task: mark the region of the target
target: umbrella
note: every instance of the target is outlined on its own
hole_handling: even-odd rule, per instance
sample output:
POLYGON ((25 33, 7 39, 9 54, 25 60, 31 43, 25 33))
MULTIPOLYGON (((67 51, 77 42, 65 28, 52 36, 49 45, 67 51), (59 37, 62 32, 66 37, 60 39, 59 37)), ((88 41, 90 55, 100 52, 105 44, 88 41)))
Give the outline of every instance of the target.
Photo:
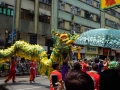
POLYGON ((96 46, 100 47, 109 48, 120 49, 120 30, 116 30, 110 29, 101 28, 99 29, 93 29, 83 33, 74 41, 74 44, 79 45, 85 45, 96 46))

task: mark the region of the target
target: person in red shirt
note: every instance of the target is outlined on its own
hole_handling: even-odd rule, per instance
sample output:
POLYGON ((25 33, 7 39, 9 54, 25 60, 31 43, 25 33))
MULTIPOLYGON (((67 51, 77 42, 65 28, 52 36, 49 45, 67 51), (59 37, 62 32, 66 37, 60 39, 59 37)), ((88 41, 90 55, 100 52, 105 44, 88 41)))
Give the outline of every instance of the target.
POLYGON ((87 72, 88 75, 90 75, 94 82, 94 89, 96 90, 100 90, 99 87, 100 80, 100 76, 97 71, 98 70, 98 66, 95 62, 92 66, 92 70, 87 72))
POLYGON ((62 74, 58 71, 59 69, 59 63, 56 62, 52 64, 52 68, 55 70, 51 72, 50 77, 50 90, 54 90, 54 87, 52 87, 52 75, 57 75, 58 79, 58 80, 62 85, 62 74))
POLYGON ((87 67, 89 67, 89 65, 87 63, 87 59, 85 59, 83 64, 82 65, 82 71, 85 72, 87 71, 87 67))
POLYGON ((31 60, 30 65, 30 79, 29 80, 31 84, 33 80, 34 83, 35 81, 35 75, 36 77, 35 69, 36 63, 35 65, 34 60, 31 60))
POLYGON ((13 56, 12 58, 11 58, 11 59, 10 72, 8 76, 4 82, 7 83, 12 77, 12 82, 15 83, 15 79, 16 67, 16 63, 13 56))

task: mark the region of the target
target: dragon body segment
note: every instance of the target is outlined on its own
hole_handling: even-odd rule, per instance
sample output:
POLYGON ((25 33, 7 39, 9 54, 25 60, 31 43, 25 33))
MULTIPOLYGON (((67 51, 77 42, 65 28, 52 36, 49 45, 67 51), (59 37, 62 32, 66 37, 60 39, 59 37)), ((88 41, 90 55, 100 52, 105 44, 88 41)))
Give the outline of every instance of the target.
POLYGON ((60 64, 61 65, 63 61, 63 58, 62 53, 69 53, 71 50, 72 45, 73 41, 79 36, 77 34, 73 35, 64 33, 60 34, 61 33, 54 33, 56 32, 52 33, 54 36, 55 37, 53 39, 54 43, 51 55, 49 59, 48 58, 46 51, 44 50, 42 46, 38 45, 32 45, 23 41, 16 41, 14 45, 8 48, 9 49, 0 50, 0 62, 3 62, 11 59, 9 58, 13 56, 17 56, 24 57, 26 59, 30 60, 34 60, 40 63, 39 66, 39 70, 43 76, 44 75, 49 76, 52 70, 53 70, 52 67, 52 63, 55 62, 59 62, 60 64))

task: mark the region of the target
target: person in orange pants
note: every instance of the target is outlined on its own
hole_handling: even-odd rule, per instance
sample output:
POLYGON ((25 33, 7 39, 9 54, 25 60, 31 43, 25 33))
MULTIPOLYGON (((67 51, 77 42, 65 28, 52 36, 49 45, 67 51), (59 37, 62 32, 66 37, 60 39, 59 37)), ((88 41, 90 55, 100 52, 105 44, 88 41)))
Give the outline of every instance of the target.
POLYGON ((35 75, 36 77, 35 73, 36 75, 35 70, 35 64, 33 59, 30 63, 30 80, 29 80, 31 84, 33 80, 34 83, 35 81, 35 75))
POLYGON ((4 82, 7 83, 12 77, 12 82, 15 83, 15 78, 16 72, 15 68, 16 70, 16 63, 13 56, 12 58, 11 58, 11 59, 10 72, 8 76, 4 82))

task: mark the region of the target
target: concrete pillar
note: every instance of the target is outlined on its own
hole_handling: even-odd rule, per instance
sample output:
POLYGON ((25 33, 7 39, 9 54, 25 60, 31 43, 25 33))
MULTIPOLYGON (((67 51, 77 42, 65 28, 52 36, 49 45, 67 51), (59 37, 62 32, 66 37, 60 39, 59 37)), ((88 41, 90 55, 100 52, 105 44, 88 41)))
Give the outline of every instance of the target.
POLYGON ((101 11, 101 28, 105 28, 105 12, 103 11, 101 11))
POLYGON ((34 11, 34 33, 37 33, 38 29, 38 25, 39 15, 39 0, 35 0, 34 11))
POLYGON ((51 13, 51 30, 54 29, 55 29, 54 26, 54 0, 52 0, 52 4, 51 13))
POLYGON ((19 26, 20 20, 21 8, 21 0, 16 0, 16 5, 15 18, 15 28, 18 32, 19 30, 19 26))

